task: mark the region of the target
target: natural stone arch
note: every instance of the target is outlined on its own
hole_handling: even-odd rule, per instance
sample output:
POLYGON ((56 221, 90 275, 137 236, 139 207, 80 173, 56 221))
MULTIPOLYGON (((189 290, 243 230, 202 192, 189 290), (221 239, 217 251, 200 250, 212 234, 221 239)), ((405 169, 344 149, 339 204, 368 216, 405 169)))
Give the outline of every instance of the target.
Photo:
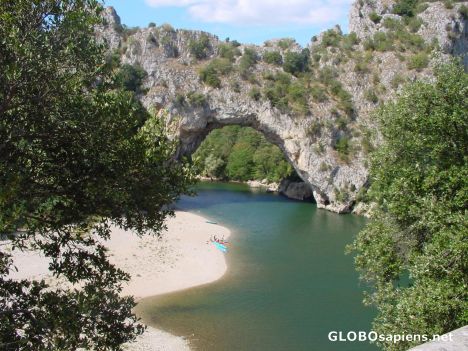
MULTIPOLYGON (((170 117, 168 122, 174 127, 174 134, 180 141, 180 153, 191 153, 210 130, 223 125, 236 124, 250 126, 263 133, 270 141, 279 146, 302 179, 312 188, 319 207, 338 212, 347 212, 352 209, 358 194, 368 181, 367 151, 381 142, 373 114, 377 103, 368 98, 368 92, 376 92, 376 84, 387 88, 379 93, 377 102, 381 103, 393 98, 399 88, 392 85, 397 78, 406 77, 410 80, 431 78, 434 60, 425 69, 413 70, 402 63, 397 52, 373 50, 369 69, 356 69, 357 59, 367 52, 363 44, 377 32, 385 31, 381 23, 375 23, 369 20, 369 14, 375 12, 384 18, 398 16, 388 13, 385 5, 355 1, 351 7, 349 27, 356 37, 351 49, 358 56, 351 59, 343 59, 341 51, 324 43, 325 32, 313 38, 307 47, 311 60, 316 52, 320 56, 315 63, 317 76, 326 69, 334 69, 334 79, 349 96, 349 106, 343 108, 335 96, 328 96, 324 102, 310 99, 307 112, 300 118, 292 110, 284 113, 273 107, 267 99, 254 100, 250 93, 254 87, 258 89, 266 85, 265 73, 275 74, 284 71, 281 67, 269 64, 261 59, 266 52, 278 51, 284 59, 288 52, 299 52, 303 49, 292 40, 286 48, 276 40, 272 40, 260 45, 241 45, 237 48, 242 52, 247 48, 255 51, 260 59, 250 70, 251 78, 239 74, 239 57, 234 59, 232 71, 220 79, 220 87, 210 88, 200 81, 199 70, 211 60, 219 58, 218 51, 221 41, 216 36, 198 31, 175 29, 167 25, 151 28, 142 28, 129 35, 122 28, 120 19, 111 7, 104 11, 105 24, 97 28, 96 34, 99 40, 107 41, 111 50, 119 50, 123 64, 140 65, 148 74, 145 84, 148 92, 139 97, 147 108, 168 109, 170 117), (191 43, 202 37, 210 39, 203 59, 197 60, 190 51, 191 43), (346 137, 353 148, 352 156, 345 162, 336 152, 337 141, 346 137), (207 100, 202 104, 182 103, 180 97, 185 97, 194 92, 203 94, 207 100), (317 125, 322 126, 320 133, 309 133, 317 125), (338 118, 346 116, 344 128, 338 118), (327 59, 322 59, 320 53, 325 49, 327 59), (366 140, 365 136, 370 134, 373 140, 366 140)), ((467 63, 468 27, 466 19, 457 12, 461 3, 448 10, 441 2, 433 2, 419 16, 425 22, 418 31, 427 45, 437 40, 440 47, 440 59, 446 59, 452 55, 461 56, 467 63), (454 29, 450 32, 445 29, 449 27, 454 29)), ((333 36, 343 38, 339 27, 335 27, 333 36)))
POLYGON ((230 125, 238 125, 252 128, 263 134, 269 142, 279 147, 283 152, 287 160, 293 167, 301 179, 310 186, 319 207, 339 212, 348 212, 352 206, 353 198, 341 203, 335 200, 335 190, 337 186, 346 187, 353 185, 354 189, 362 188, 366 180, 366 170, 360 163, 335 165, 326 170, 320 170, 321 162, 330 162, 330 154, 334 152, 331 145, 327 145, 327 151, 319 156, 314 150, 315 140, 307 136, 308 120, 295 118, 290 115, 282 113, 265 102, 260 103, 251 99, 247 96, 243 97, 228 91, 209 91, 204 105, 198 106, 174 103, 169 105, 169 118, 168 123, 180 142, 179 155, 189 155, 196 151, 199 145, 212 130, 230 125), (224 96, 215 96, 222 93, 224 96))

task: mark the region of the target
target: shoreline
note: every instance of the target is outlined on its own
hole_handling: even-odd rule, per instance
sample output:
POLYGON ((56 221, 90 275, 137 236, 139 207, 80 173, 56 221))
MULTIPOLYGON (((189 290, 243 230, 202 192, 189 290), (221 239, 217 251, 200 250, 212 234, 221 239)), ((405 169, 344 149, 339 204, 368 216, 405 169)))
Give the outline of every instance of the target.
MULTIPOLYGON (((227 270, 227 263, 223 253, 208 242, 212 235, 227 238, 232 234, 229 229, 218 224, 207 223, 208 219, 198 214, 177 209, 175 216, 166 219, 167 230, 162 231, 160 238, 151 236, 138 237, 130 231, 125 231, 118 228, 112 228, 111 238, 104 243, 108 249, 109 261, 131 275, 131 279, 123 288, 122 295, 133 295, 136 302, 146 297, 171 293, 214 282, 223 277, 227 270)), ((148 326, 147 330, 133 342, 124 345, 124 349, 130 351, 156 351, 160 350, 183 351, 190 350, 187 340, 183 337, 173 335, 165 331, 148 326)), ((60 283, 47 269, 48 259, 35 252, 24 252, 14 251, 13 258, 19 271, 10 273, 10 277, 17 279, 43 279, 53 286, 60 283)))

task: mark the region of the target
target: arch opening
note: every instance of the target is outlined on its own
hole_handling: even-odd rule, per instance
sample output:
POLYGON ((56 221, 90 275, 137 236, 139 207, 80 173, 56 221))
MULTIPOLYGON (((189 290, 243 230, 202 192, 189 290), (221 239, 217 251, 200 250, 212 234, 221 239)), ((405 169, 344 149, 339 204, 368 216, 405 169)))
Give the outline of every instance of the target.
POLYGON ((292 163, 287 158, 279 138, 267 137, 264 133, 250 126, 236 125, 209 125, 203 134, 199 136, 192 150, 191 156, 195 163, 199 175, 204 179, 245 182, 255 187, 263 187, 270 191, 277 192, 290 198, 298 200, 315 202, 312 189, 300 176, 296 171, 292 163))

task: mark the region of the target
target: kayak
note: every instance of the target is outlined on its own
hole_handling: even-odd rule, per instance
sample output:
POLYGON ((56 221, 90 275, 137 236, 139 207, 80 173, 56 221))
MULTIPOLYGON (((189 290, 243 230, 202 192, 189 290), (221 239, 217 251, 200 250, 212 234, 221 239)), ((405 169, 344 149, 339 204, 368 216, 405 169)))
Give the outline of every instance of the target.
POLYGON ((216 247, 217 248, 224 253, 226 253, 228 251, 226 246, 217 242, 213 242, 216 247))
POLYGON ((217 222, 212 221, 208 221, 207 219, 206 223, 213 224, 217 224, 217 222))

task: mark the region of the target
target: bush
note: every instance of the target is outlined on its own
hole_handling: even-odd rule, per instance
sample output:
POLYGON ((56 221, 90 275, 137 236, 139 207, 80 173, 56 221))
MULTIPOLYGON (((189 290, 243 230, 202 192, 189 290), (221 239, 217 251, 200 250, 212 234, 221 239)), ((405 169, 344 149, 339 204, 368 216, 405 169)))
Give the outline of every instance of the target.
POLYGON ((207 100, 205 95, 201 93, 193 91, 187 94, 187 99, 189 103, 193 106, 199 107, 203 107, 207 105, 207 100))
POLYGON ((322 125, 322 124, 319 120, 315 120, 311 122, 307 129, 307 135, 314 137, 317 137, 321 135, 322 125))
POLYGON ((231 62, 227 59, 221 58, 214 59, 208 64, 203 68, 199 72, 201 80, 208 85, 216 88, 220 88, 221 82, 219 76, 228 74, 232 71, 232 66, 231 62))
POLYGON ((314 101, 319 102, 323 102, 327 100, 328 98, 328 96, 325 88, 324 88, 318 84, 313 84, 310 89, 310 93, 314 101))
POLYGON ((257 62, 258 58, 257 54, 255 50, 250 48, 245 48, 239 64, 239 71, 241 75, 244 79, 247 79, 250 68, 254 66, 257 62))
POLYGON ((289 86, 288 91, 288 99, 292 104, 293 109, 297 112, 301 114, 307 114, 308 110, 307 91, 302 81, 297 81, 289 86))
POLYGON ((370 89, 365 92, 365 98, 366 100, 375 104, 379 101, 379 99, 374 89, 370 89))
POLYGON ((142 89, 143 80, 147 77, 147 73, 141 66, 137 65, 123 64, 120 68, 116 76, 116 83, 121 87, 126 90, 134 92, 138 94, 144 92, 144 89, 142 89))
POLYGON ((285 38, 278 41, 278 47, 279 47, 284 50, 286 50, 290 48, 295 42, 295 40, 291 38, 285 38))
POLYGON ((353 47, 359 43, 359 38, 358 38, 356 33, 354 31, 343 37, 343 43, 342 45, 343 49, 347 50, 351 50, 353 47))
POLYGON ((376 24, 380 22, 382 18, 380 15, 379 15, 374 11, 369 14, 369 19, 376 24))
POLYGON ((320 82, 326 85, 330 85, 336 76, 337 78, 338 73, 335 68, 328 66, 326 67, 324 67, 319 73, 319 74, 318 78, 320 82))
POLYGON ((407 20, 405 21, 410 31, 410 32, 415 33, 419 30, 423 23, 423 21, 421 18, 417 17, 411 17, 407 20))
POLYGON ((241 54, 240 50, 236 47, 231 44, 233 43, 221 43, 218 47, 218 52, 220 57, 227 59, 232 62, 234 61, 236 56, 240 56, 241 54))
POLYGON ((338 152, 339 158, 343 161, 348 161, 350 152, 350 142, 349 137, 345 136, 341 136, 336 142, 334 147, 337 152, 338 152))
POLYGON ((288 93, 289 87, 291 83, 291 79, 289 75, 284 73, 277 73, 277 75, 272 77, 272 82, 265 88, 264 93, 265 97, 269 100, 272 106, 284 111, 288 108, 288 93))
POLYGON ((257 87, 253 87, 250 91, 249 93, 249 97, 254 100, 257 101, 259 101, 261 97, 261 93, 259 89, 257 87))
POLYGON ((394 6, 392 10, 393 13, 401 16, 405 16, 410 17, 414 16, 415 12, 416 5, 418 4, 418 0, 399 0, 394 6))
POLYGON ((198 40, 191 40, 189 43, 189 48, 190 52, 195 58, 199 60, 207 58, 208 54, 208 51, 210 47, 210 42, 209 37, 205 34, 201 34, 198 40))
POLYGON ((392 87, 392 88, 396 89, 397 88, 402 84, 405 82, 405 78, 401 75, 400 74, 396 74, 392 79, 390 83, 392 87))
POLYGON ((330 166, 326 163, 322 161, 319 167, 319 171, 322 172, 328 171, 330 166))
POLYGON ((389 51, 393 50, 393 37, 385 32, 376 32, 373 37, 373 38, 366 41, 365 48, 367 50, 374 50, 382 52, 389 51))
POLYGON ((348 192, 344 189, 340 189, 336 188, 334 190, 335 200, 342 203, 347 201, 349 200, 349 196, 348 192))
POLYGON ((422 69, 427 67, 429 62, 429 58, 427 54, 423 52, 414 55, 410 57, 407 63, 407 67, 410 69, 414 69, 418 71, 422 70, 422 69))
POLYGON ((460 15, 463 19, 468 19, 468 6, 464 5, 461 5, 458 10, 458 11, 460 15))
POLYGON ((309 58, 310 53, 308 49, 303 49, 301 53, 293 52, 287 52, 284 59, 283 67, 283 71, 296 75, 301 72, 305 72, 308 68, 309 58))
POLYGON ((283 59, 281 53, 277 51, 271 51, 269 52, 265 52, 263 56, 263 60, 267 63, 277 65, 282 65, 283 61, 283 59))
POLYGON ((156 23, 152 22, 151 21, 148 25, 149 28, 153 28, 156 27, 156 23))
POLYGON ((343 38, 342 34, 333 29, 329 29, 323 33, 321 45, 325 47, 337 47, 341 44, 340 43, 343 38))

